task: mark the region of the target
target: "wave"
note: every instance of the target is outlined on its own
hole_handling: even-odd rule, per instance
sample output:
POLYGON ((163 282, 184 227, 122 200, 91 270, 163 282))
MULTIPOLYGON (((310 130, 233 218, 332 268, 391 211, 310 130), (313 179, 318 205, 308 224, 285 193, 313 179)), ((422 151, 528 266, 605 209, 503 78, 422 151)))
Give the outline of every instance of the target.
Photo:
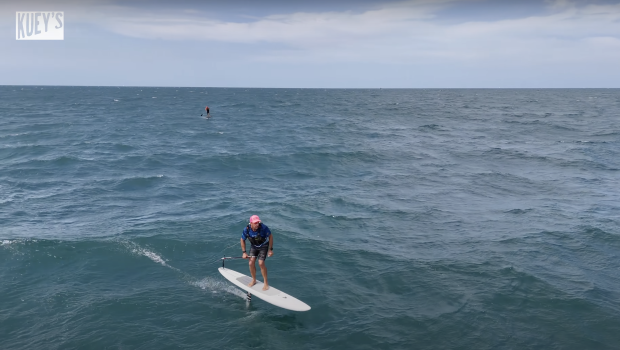
POLYGON ((140 190, 153 187, 160 183, 161 179, 165 177, 164 175, 154 175, 156 176, 140 177, 133 177, 120 180, 114 188, 115 190, 126 191, 140 190))
POLYGON ((529 208, 527 209, 514 209, 506 211, 505 212, 505 213, 512 214, 520 215, 528 213, 533 211, 533 209, 529 208))
POLYGON ((8 246, 12 244, 19 243, 22 241, 18 240, 10 240, 6 239, 1 241, 0 242, 0 246, 8 246))
POLYGON ((69 156, 61 156, 48 161, 53 165, 62 166, 60 167, 68 166, 79 163, 79 162, 83 160, 77 157, 69 156))
POLYGON ((0 139, 5 138, 21 136, 26 135, 30 135, 30 132, 26 132, 22 133, 15 133, 3 135, 0 135, 0 139))
POLYGON ((433 131, 447 131, 447 129, 444 129, 441 125, 433 124, 426 124, 428 125, 423 125, 418 128, 419 130, 424 131, 432 130, 433 131))
POLYGON ((35 144, 27 144, 25 145, 10 145, 0 148, 0 159, 5 161, 18 159, 23 158, 27 161, 30 161, 32 157, 40 156, 45 154, 52 149, 46 146, 35 144))
POLYGON ((601 243, 616 245, 620 248, 620 233, 609 232, 598 227, 586 225, 578 227, 582 234, 594 241, 603 242, 601 243))
MULTIPOLYGON (((556 124, 544 121, 537 119, 533 120, 504 120, 501 122, 508 124, 515 124, 527 126, 536 126, 538 129, 542 126, 551 128, 552 130, 565 131, 570 131, 577 132, 581 130, 576 127, 572 127, 565 124, 556 124)), ((525 132, 530 132, 527 130, 522 130, 525 132)))
POLYGON ((158 264, 168 268, 178 273, 183 275, 190 285, 215 293, 222 292, 226 292, 240 297, 245 299, 245 293, 241 292, 238 288, 232 286, 228 283, 211 277, 205 277, 201 279, 197 279, 175 267, 171 266, 162 256, 151 249, 144 248, 134 242, 128 241, 122 241, 121 245, 125 246, 133 254, 143 256, 158 264))
POLYGON ((37 173, 44 169, 47 171, 53 171, 57 169, 72 167, 84 162, 92 161, 92 159, 87 159, 85 158, 67 155, 62 155, 47 159, 29 159, 17 160, 13 162, 11 168, 13 171, 18 170, 21 172, 25 171, 29 171, 37 173))
POLYGON ((205 277, 205 278, 198 280, 190 282, 190 284, 203 290, 210 291, 214 293, 224 292, 232 294, 244 299, 246 298, 246 294, 236 287, 232 286, 229 282, 217 280, 213 278, 209 277, 205 277))

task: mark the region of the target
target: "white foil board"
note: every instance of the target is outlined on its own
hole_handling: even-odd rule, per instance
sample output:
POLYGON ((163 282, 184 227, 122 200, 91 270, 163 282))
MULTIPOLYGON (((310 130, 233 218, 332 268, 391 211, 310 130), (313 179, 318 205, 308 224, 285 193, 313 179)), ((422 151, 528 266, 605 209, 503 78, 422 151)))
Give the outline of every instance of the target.
POLYGON ((218 269, 223 276, 238 287, 267 302, 285 309, 296 311, 307 311, 312 308, 310 306, 292 296, 285 293, 271 286, 265 291, 262 290, 264 283, 257 280, 257 282, 254 286, 250 287, 247 285, 252 281, 251 277, 223 267, 218 269))

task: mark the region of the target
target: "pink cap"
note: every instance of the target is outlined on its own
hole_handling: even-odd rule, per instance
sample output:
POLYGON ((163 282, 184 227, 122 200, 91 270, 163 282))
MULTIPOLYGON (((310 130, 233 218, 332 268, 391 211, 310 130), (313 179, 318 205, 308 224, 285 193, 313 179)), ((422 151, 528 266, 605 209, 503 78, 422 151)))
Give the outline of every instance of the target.
POLYGON ((250 223, 254 223, 261 222, 261 221, 258 215, 254 215, 250 217, 250 223))

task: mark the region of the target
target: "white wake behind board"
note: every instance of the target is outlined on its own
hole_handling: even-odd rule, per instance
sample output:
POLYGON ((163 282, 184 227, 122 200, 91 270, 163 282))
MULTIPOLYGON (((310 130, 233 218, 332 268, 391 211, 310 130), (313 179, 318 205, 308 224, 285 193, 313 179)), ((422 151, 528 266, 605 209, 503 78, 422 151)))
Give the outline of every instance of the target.
POLYGON ((267 302, 285 309, 296 311, 307 311, 311 309, 311 307, 303 302, 271 286, 265 291, 262 290, 264 283, 257 280, 257 282, 254 286, 250 287, 247 285, 252 281, 251 277, 223 267, 218 269, 223 276, 238 287, 267 302))

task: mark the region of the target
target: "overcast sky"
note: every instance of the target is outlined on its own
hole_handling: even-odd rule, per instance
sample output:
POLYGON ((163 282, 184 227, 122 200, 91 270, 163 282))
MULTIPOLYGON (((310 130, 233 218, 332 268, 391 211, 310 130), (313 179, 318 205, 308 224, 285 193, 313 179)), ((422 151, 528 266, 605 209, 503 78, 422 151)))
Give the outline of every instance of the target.
POLYGON ((141 0, 86 0, 78 3, 63 1, 0 3, 0 85, 90 85, 259 87, 428 88, 620 87, 620 1, 598 0, 581 1, 507 0, 425 0, 403 1, 345 0, 228 0, 206 1, 170 0, 151 1, 141 0), (65 11, 65 41, 16 41, 16 11, 65 11))

